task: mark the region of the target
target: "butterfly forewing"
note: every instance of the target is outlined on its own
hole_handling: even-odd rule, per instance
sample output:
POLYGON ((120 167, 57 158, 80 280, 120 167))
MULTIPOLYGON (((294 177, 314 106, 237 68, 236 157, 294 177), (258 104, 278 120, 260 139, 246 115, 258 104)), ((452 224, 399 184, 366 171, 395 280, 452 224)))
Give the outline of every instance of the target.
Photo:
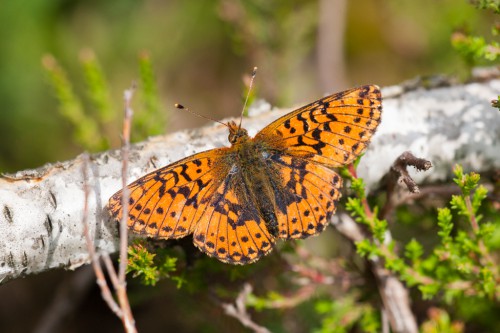
POLYGON ((380 90, 376 85, 365 86, 329 96, 319 100, 283 116, 266 127, 256 135, 255 140, 262 140, 286 150, 287 154, 303 157, 333 167, 338 167, 350 163, 365 150, 381 119, 381 95, 380 90))
MULTIPOLYGON (((228 172, 224 164, 220 162, 221 149, 216 149, 191 156, 168 166, 159 169, 135 181, 128 186, 130 192, 128 224, 129 228, 135 232, 159 238, 177 238, 185 236, 193 232, 197 221, 202 217, 210 199, 220 183, 218 174, 223 174, 228 172)), ((111 196, 108 207, 114 217, 121 220, 122 212, 122 190, 111 196)))

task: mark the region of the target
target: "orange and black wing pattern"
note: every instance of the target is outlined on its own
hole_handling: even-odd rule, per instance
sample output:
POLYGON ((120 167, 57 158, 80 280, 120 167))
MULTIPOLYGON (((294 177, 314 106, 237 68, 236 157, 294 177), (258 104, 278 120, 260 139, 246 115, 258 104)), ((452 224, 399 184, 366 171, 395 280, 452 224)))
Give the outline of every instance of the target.
POLYGON ((215 192, 205 213, 205 217, 197 225, 193 235, 195 245, 208 255, 213 256, 224 262, 234 264, 247 264, 255 261, 272 250, 275 240, 269 231, 263 218, 255 205, 251 204, 251 196, 244 184, 239 173, 230 173, 215 192))
POLYGON ((269 181, 274 182, 275 191, 276 213, 279 229, 278 237, 286 239, 295 238, 305 238, 319 233, 325 228, 336 209, 336 205, 341 196, 340 191, 342 180, 338 174, 329 168, 346 165, 364 152, 381 119, 381 94, 378 86, 368 85, 335 94, 319 100, 294 111, 276 120, 257 134, 254 140, 264 142, 270 150, 276 152, 268 159, 268 170, 277 170, 277 175, 269 181))
POLYGON ((285 150, 285 154, 301 157, 332 167, 338 167, 348 164, 365 151, 370 140, 381 120, 382 104, 381 92, 378 86, 368 85, 334 94, 309 104, 282 117, 273 122, 257 134, 254 140, 262 140, 285 150))
POLYGON ((336 172, 320 164, 311 162, 301 158, 278 154, 274 154, 268 161, 268 168, 276 170, 279 175, 274 181, 275 209, 279 232, 278 237, 284 239, 291 239, 306 238, 320 233, 328 224, 335 211, 337 202, 340 198, 340 189, 342 185, 342 179, 336 172))
MULTIPOLYGON (((168 166, 159 169, 135 181, 128 186, 130 193, 129 203, 128 228, 134 232, 155 238, 164 239, 180 238, 193 233, 194 244, 205 253, 227 263, 244 264, 252 262, 271 251, 274 244, 274 237, 269 234, 264 221, 254 206, 247 203, 246 191, 239 173, 230 173, 231 164, 227 162, 235 160, 230 155, 229 149, 221 148, 193 155, 168 166)), ((119 220, 122 216, 122 191, 118 191, 110 198, 108 206, 112 216, 119 220)))
MULTIPOLYGON (((220 162, 220 155, 223 154, 223 149, 214 149, 188 157, 177 162, 150 173, 128 185, 129 195, 129 202, 128 225, 129 229, 140 234, 146 234, 151 237, 167 239, 184 237, 194 231, 198 220, 203 217, 215 192, 220 185, 221 177, 225 177, 228 171, 224 164, 220 162)), ((122 216, 122 191, 118 191, 110 198, 108 206, 111 213, 116 219, 120 220, 122 216)))

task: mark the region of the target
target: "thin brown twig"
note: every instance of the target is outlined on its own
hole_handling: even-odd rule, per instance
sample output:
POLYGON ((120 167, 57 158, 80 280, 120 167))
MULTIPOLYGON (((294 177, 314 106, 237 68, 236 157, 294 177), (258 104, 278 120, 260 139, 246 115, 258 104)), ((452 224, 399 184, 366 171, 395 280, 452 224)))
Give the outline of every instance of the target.
MULTIPOLYGON (((313 255, 302 246, 297 246, 296 251, 303 264, 290 262, 288 263, 291 271, 298 275, 290 281, 300 288, 290 293, 283 295, 278 299, 263 299, 259 300, 259 304, 264 308, 269 309, 282 309, 293 308, 311 299, 316 293, 319 286, 331 286, 341 284, 343 290, 347 290, 353 279, 349 277, 347 272, 334 260, 327 260, 313 255)), ((245 297, 245 307, 249 304, 248 299, 245 297)), ((224 307, 228 306, 225 303, 224 307)))
POLYGON ((242 325, 251 329, 257 333, 271 333, 268 329, 253 322, 250 316, 246 310, 247 310, 246 306, 248 297, 252 291, 252 287, 249 283, 245 283, 242 290, 237 297, 234 304, 230 303, 223 303, 222 306, 226 314, 235 318, 239 321, 242 325))
POLYGON ((114 299, 107 283, 97 253, 95 252, 94 245, 89 233, 88 222, 88 199, 90 191, 88 181, 88 172, 87 172, 89 160, 89 156, 86 154, 83 155, 83 165, 82 169, 83 175, 84 199, 84 205, 82 222, 83 224, 83 233, 86 240, 87 248, 96 277, 97 281, 96 282, 100 288, 102 297, 111 309, 119 318, 123 318, 123 312, 114 299))
POLYGON ((61 331, 63 324, 69 316, 73 315, 81 305, 94 284, 95 276, 92 266, 85 266, 80 268, 72 274, 68 276, 59 284, 55 290, 55 294, 52 301, 44 306, 44 312, 34 328, 33 333, 49 333, 61 331))
POLYGON ((127 186, 128 163, 130 144, 131 121, 133 113, 131 106, 131 102, 135 88, 135 82, 130 89, 125 90, 124 95, 124 115, 122 139, 123 139, 122 148, 122 203, 123 211, 122 218, 120 222, 120 246, 118 278, 117 284, 114 284, 120 306, 124 314, 122 318, 122 321, 127 332, 137 332, 135 325, 135 321, 132 314, 127 294, 126 281, 126 271, 128 260, 127 256, 128 242, 128 225, 127 227, 129 192, 127 186))
POLYGON ((129 193, 127 186, 128 168, 128 164, 130 144, 131 121, 133 113, 131 106, 131 102, 135 89, 135 85, 134 83, 130 89, 125 90, 124 95, 124 115, 122 139, 123 140, 122 145, 122 202, 123 212, 120 224, 120 260, 118 277, 121 282, 125 281, 125 277, 127 264, 128 233, 128 229, 127 225, 129 193))
POLYGON ((266 300, 263 306, 268 309, 285 309, 294 308, 303 303, 311 299, 315 294, 317 290, 317 284, 308 284, 304 285, 297 290, 292 293, 294 294, 286 295, 281 298, 273 300, 266 300))
MULTIPOLYGON (((431 195, 441 197, 450 197, 453 195, 460 194, 461 192, 459 188, 455 185, 445 184, 440 185, 435 185, 423 186, 419 187, 420 191, 417 193, 407 193, 407 195, 397 198, 397 197, 392 200, 393 204, 389 212, 390 212, 399 206, 406 203, 410 201, 416 200, 427 197, 431 195)), ((385 216, 381 216, 381 218, 385 218, 385 216)))
POLYGON ((346 27, 348 2, 347 0, 320 0, 318 3, 319 9, 317 33, 317 71, 320 82, 320 87, 323 92, 333 91, 337 91, 345 87, 348 83, 346 72, 344 40, 346 27), (330 74, 335 72, 335 76, 330 74))
MULTIPOLYGON (((381 258, 370 259, 371 269, 378 282, 378 289, 387 315, 393 331, 399 333, 414 333, 418 332, 418 326, 414 315, 410 307, 410 302, 407 290, 402 282, 390 271, 385 268, 381 258)), ((343 221, 337 225, 337 229, 342 233, 344 228, 348 233, 344 234, 354 242, 366 239, 365 235, 353 219, 345 213, 341 218, 343 221)), ((406 161, 407 165, 413 165, 419 169, 425 169, 431 167, 430 163, 422 159, 416 159, 411 153, 407 152, 402 154, 398 160, 402 163, 406 161)), ((373 216, 373 213, 368 203, 366 196, 361 199, 365 213, 370 221, 373 216)), ((354 178, 358 177, 354 165, 349 165, 348 170, 354 178)), ((392 239, 389 233, 385 239, 392 239)), ((383 248, 386 244, 378 244, 383 248)))
MULTIPOLYGON (((110 258, 107 254, 103 255, 103 259, 108 273, 117 296, 118 304, 114 300, 106 280, 98 257, 95 252, 92 241, 89 234, 87 221, 88 217, 88 198, 89 192, 87 170, 88 156, 84 154, 84 186, 85 198, 83 219, 84 227, 84 232, 88 249, 97 278, 97 284, 101 287, 103 298, 111 309, 122 320, 126 333, 136 333, 135 321, 130 306, 127 294, 126 273, 127 263, 128 235, 127 220, 128 214, 124 213, 120 224, 120 258, 118 274, 114 268, 110 258)), ((125 111, 122 136, 123 140, 122 151, 122 183, 123 189, 122 204, 124 212, 128 212, 128 206, 129 194, 126 186, 127 184, 128 161, 130 140, 131 121, 132 115, 131 101, 135 87, 135 83, 131 88, 125 91, 124 96, 124 106, 125 111)))
POLYGON ((304 278, 318 285, 340 285, 343 290, 348 290, 353 284, 362 284, 364 280, 360 277, 355 276, 347 271, 340 263, 338 259, 326 259, 312 254, 303 246, 296 246, 295 252, 301 260, 299 263, 290 263, 291 269, 294 272, 298 273, 303 281, 304 278))
POLYGON ((381 317, 382 329, 382 333, 390 333, 390 327, 388 318, 386 310, 382 308, 381 311, 381 317))
POLYGON ((112 284, 114 285, 118 285, 119 283, 118 277, 115 269, 113 265, 112 261, 110 257, 107 253, 103 253, 101 256, 104 263, 112 284))
MULTIPOLYGON (((366 197, 364 198, 362 198, 362 203, 365 213, 367 216, 370 221, 372 217, 372 212, 370 208, 367 200, 366 197)), ((353 178, 358 178, 356 169, 353 163, 350 163, 347 168, 353 178)))

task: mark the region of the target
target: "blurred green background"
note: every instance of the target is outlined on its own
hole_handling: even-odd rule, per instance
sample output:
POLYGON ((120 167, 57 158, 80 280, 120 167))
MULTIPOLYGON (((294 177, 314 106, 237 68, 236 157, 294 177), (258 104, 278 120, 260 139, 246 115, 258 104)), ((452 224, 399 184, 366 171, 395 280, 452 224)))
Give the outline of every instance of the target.
MULTIPOLYGON (((238 114, 242 105, 243 77, 255 66, 259 67, 255 94, 277 106, 288 107, 316 99, 329 92, 367 83, 390 85, 420 75, 443 73, 462 76, 466 69, 464 62, 451 47, 450 38, 455 29, 469 29, 479 34, 488 35, 494 18, 489 12, 476 9, 465 0, 378 1, 368 0, 347 1, 273 0, 238 1, 222 0, 176 1, 134 0, 110 1, 30 0, 26 1, 3 1, 0 6, 0 172, 7 172, 36 167, 48 162, 71 159, 84 149, 73 140, 74 128, 58 110, 58 102, 43 70, 42 58, 50 53, 65 71, 87 114, 92 116, 92 107, 85 90, 81 59, 86 49, 94 52, 109 88, 112 113, 112 118, 103 130, 109 147, 118 147, 122 105, 123 90, 139 77, 139 54, 149 53, 159 96, 159 111, 166 116, 159 120, 164 132, 200 125, 203 121, 173 108, 175 102, 184 103, 197 112, 217 119, 238 114)), ((143 106, 135 99, 136 113, 140 113, 143 106)))

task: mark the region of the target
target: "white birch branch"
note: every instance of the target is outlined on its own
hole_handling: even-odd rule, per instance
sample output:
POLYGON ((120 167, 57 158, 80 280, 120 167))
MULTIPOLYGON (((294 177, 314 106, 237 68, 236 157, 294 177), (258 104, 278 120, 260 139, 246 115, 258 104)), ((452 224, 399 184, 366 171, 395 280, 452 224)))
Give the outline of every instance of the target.
MULTIPOLYGON (((381 89, 384 97, 382 123, 359 167, 359 174, 373 188, 389 169, 395 158, 405 151, 410 150, 417 156, 431 160, 435 168, 413 176, 417 183, 432 182, 450 177, 452 166, 457 163, 463 164, 466 170, 487 171, 500 167, 500 112, 490 106, 490 101, 500 95, 500 80, 426 90, 422 89, 404 93, 400 85, 381 89)), ((39 169, 23 171, 0 178, 0 283, 22 276, 41 272, 58 267, 73 269, 90 261, 82 232, 82 211, 84 200, 82 168, 82 159, 78 157, 73 160, 49 165, 39 169)), ((182 131, 159 137, 155 137, 131 147, 129 179, 134 179, 150 171, 197 152, 227 145, 227 129, 220 125, 188 131, 182 131)), ((94 155, 91 159, 89 218, 90 231, 98 251, 116 252, 118 244, 116 223, 109 221, 105 208, 108 198, 120 188, 120 156, 117 150, 94 155)), ((254 116, 243 121, 252 136, 270 121, 291 110, 276 110, 272 112, 264 112, 270 108, 261 102, 261 112, 257 112, 259 107, 253 108, 254 116)))

